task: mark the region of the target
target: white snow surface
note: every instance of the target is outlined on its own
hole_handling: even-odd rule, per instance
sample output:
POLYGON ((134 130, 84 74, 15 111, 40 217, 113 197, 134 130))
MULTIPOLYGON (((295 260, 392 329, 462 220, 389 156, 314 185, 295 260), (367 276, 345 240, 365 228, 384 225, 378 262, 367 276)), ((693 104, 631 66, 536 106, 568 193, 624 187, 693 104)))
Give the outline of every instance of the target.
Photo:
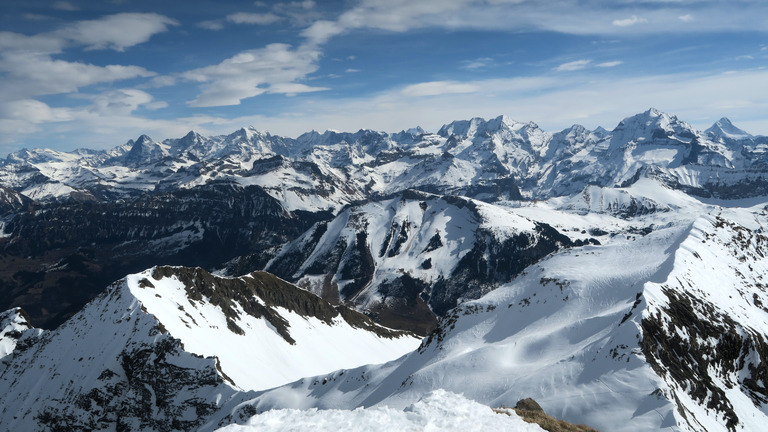
MULTIPOLYGON (((98 418, 103 407, 95 410, 73 403, 73 397, 88 400, 87 395, 112 406, 113 393, 121 394, 114 380, 132 380, 124 359, 157 349, 164 344, 179 344, 180 350, 168 352, 158 359, 154 354, 148 358, 177 369, 187 379, 201 373, 199 385, 187 386, 163 401, 169 406, 187 407, 191 404, 209 404, 221 409, 210 418, 204 429, 209 430, 249 393, 243 390, 264 389, 286 383, 304 376, 394 359, 414 349, 421 339, 406 335, 389 339, 352 326, 338 316, 330 325, 315 318, 308 318, 281 308, 275 308, 288 325, 295 344, 291 345, 264 319, 241 313, 237 322, 244 334, 235 334, 227 328, 226 319, 221 310, 205 300, 192 301, 187 297, 183 284, 174 277, 153 278, 151 269, 118 281, 57 329, 50 331, 31 329, 16 308, 0 314, 0 389, 0 424, 8 430, 35 430, 41 426, 37 419, 42 412, 67 413, 78 421, 88 422, 88 414, 98 418), (21 338, 35 336, 31 344, 22 351, 14 351, 17 333, 21 333, 21 338), (141 280, 153 284, 155 288, 139 286, 141 280), (219 375, 225 379, 211 379, 211 373, 219 375), (102 401, 97 395, 111 394, 102 401)), ((177 418, 181 420, 195 420, 193 410, 177 418)), ((151 376, 141 378, 162 380, 167 378, 151 376)))
POLYGON ((153 279, 152 269, 126 277, 127 287, 148 313, 153 315, 172 335, 183 343, 186 351, 200 355, 217 357, 222 371, 240 388, 246 390, 263 390, 290 382, 305 376, 310 376, 343 368, 350 368, 372 363, 381 363, 395 359, 415 349, 421 341, 417 337, 405 336, 389 339, 360 328, 353 328, 338 315, 331 326, 314 317, 306 317, 282 308, 275 308, 288 324, 291 337, 296 341, 291 345, 264 319, 241 313, 237 323, 244 331, 243 336, 227 329, 226 317, 220 308, 206 301, 198 302, 189 300, 183 284, 176 277, 153 279), (148 279, 155 288, 142 288, 139 280, 148 279))
POLYGON ((418 401, 401 410, 382 406, 364 409, 360 408, 353 410, 322 410, 312 409, 306 410, 286 409, 269 411, 255 416, 242 425, 228 425, 217 432, 277 432, 309 430, 316 432, 336 432, 340 430, 350 430, 372 432, 410 431, 437 432, 497 431, 520 432, 539 432, 543 430, 538 425, 526 423, 510 409, 502 413, 495 413, 488 407, 456 394, 442 390, 436 390, 427 394, 418 401))
POLYGON ((16 347, 18 340, 24 337, 39 336, 42 330, 32 329, 29 323, 21 314, 20 308, 15 308, 10 310, 0 313, 0 360, 12 353, 16 347))
MULTIPOLYGON (((390 363, 353 369, 302 380, 261 394, 252 402, 257 409, 298 408, 345 409, 376 406, 403 408, 418 401, 422 395, 437 388, 452 391, 483 404, 513 406, 520 398, 533 397, 550 415, 601 430, 644 431, 650 430, 701 431, 728 431, 718 413, 689 398, 683 387, 666 375, 658 376, 646 361, 640 345, 642 334, 641 320, 666 304, 658 286, 686 281, 697 288, 696 296, 707 300, 709 305, 759 335, 768 331, 768 314, 751 303, 754 290, 748 283, 768 276, 768 271, 756 239, 743 253, 734 244, 739 232, 764 232, 768 225, 765 199, 746 202, 703 202, 647 179, 622 190, 591 190, 584 214, 573 213, 574 201, 558 199, 528 204, 508 203, 518 214, 551 224, 576 239, 584 229, 599 228, 606 232, 596 236, 603 244, 560 251, 532 266, 510 283, 478 299, 460 305, 441 321, 441 331, 424 340, 418 350, 390 363), (651 196, 658 211, 626 219, 614 215, 605 203, 649 202, 651 196), (702 424, 688 422, 679 414, 680 404, 702 424), (715 226, 716 216, 728 221, 725 228, 715 226), (654 226, 649 234, 637 228, 654 226), (602 204, 596 205, 593 198, 599 196, 602 204)), ((734 385, 726 393, 747 430, 759 430, 766 420, 766 405, 758 405, 734 385)), ((722 389, 744 377, 748 368, 722 379, 722 389)))
MULTIPOLYGON (((157 321, 150 315, 141 310, 142 305, 125 287, 118 284, 97 298, 57 329, 42 333, 39 341, 30 349, 16 354, 5 369, 0 369, 0 385, 5 391, 0 394, 0 423, 5 430, 37 430, 41 427, 36 420, 46 406, 52 406, 54 410, 61 408, 62 400, 65 406, 71 406, 71 395, 84 394, 94 389, 101 391, 106 391, 103 372, 109 369, 119 377, 122 370, 121 356, 124 352, 149 346, 169 337, 157 330, 157 321)), ((230 386, 223 383, 195 392, 179 392, 169 403, 182 403, 190 398, 218 405, 231 399, 237 392, 230 386)), ((178 367, 195 369, 214 366, 215 359, 198 357, 185 353, 169 356, 168 361, 178 367)))
POLYGON ((513 178, 523 196, 537 199, 578 194, 586 185, 618 186, 639 176, 661 177, 693 188, 726 180, 730 184, 760 177, 753 169, 764 170, 765 138, 748 135, 724 118, 703 133, 674 116, 651 109, 621 121, 610 133, 604 130, 588 131, 579 125, 554 133, 546 132, 532 122, 522 123, 503 116, 488 120, 477 118, 452 122, 435 134, 384 133, 375 131, 307 133, 296 139, 275 136, 246 127, 226 136, 203 137, 193 132, 182 138, 156 142, 145 136, 108 151, 78 151, 66 153, 47 150, 19 151, 0 162, 0 182, 38 200, 52 200, 98 187, 130 195, 154 190, 158 182, 165 188, 187 188, 225 179, 242 185, 260 185, 289 210, 339 210, 372 194, 389 195, 409 188, 463 195, 480 184, 491 185, 487 193, 511 193, 503 188, 494 189, 494 182, 513 178))

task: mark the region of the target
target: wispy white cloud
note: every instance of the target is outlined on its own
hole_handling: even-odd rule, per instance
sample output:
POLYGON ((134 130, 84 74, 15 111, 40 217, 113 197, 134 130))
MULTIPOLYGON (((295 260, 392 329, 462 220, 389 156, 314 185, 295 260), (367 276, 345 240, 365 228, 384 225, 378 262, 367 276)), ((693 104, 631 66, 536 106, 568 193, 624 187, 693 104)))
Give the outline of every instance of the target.
POLYGON ((89 64, 52 59, 50 56, 32 53, 15 52, 3 54, 0 64, 0 72, 5 73, 5 77, 0 83, 0 96, 6 100, 24 99, 35 96, 75 92, 84 87, 100 83, 107 83, 134 78, 155 76, 154 73, 142 67, 117 65, 99 66, 89 64))
POLYGON ((221 30, 225 27, 225 20, 207 20, 198 23, 197 26, 204 29, 216 31, 221 30))
POLYGON ((628 31, 637 34, 726 31, 731 30, 742 31, 746 30, 767 31, 766 23, 760 17, 768 14, 768 2, 750 1, 748 6, 738 7, 717 1, 636 1, 621 1, 607 6, 604 2, 592 2, 581 0, 559 0, 553 2, 471 0, 362 0, 333 19, 316 20, 302 34, 316 44, 323 44, 329 39, 344 33, 361 29, 376 29, 399 32, 425 28, 466 29, 505 31, 551 31, 569 34, 592 35, 624 34, 628 31), (621 13, 631 4, 634 14, 628 16, 621 13), (681 20, 687 22, 687 26, 678 26, 681 20), (695 19, 691 11, 695 7, 695 19))
POLYGON ((615 67, 620 65, 623 64, 623 61, 611 61, 607 62, 603 62, 594 65, 597 67, 606 68, 615 67))
POLYGON ((333 37, 337 36, 349 30, 349 29, 336 22, 327 20, 320 20, 314 22, 312 25, 302 31, 301 35, 308 39, 309 43, 313 45, 319 45, 323 44, 333 37))
POLYGON ((574 71, 584 69, 589 66, 593 61, 589 59, 581 59, 583 60, 578 60, 565 63, 558 66, 552 70, 559 71, 574 71))
POLYGON ((286 44, 270 44, 264 48, 244 51, 217 64, 185 72, 180 75, 184 80, 200 83, 203 91, 188 103, 192 106, 201 107, 236 105, 240 104, 241 100, 265 93, 279 93, 291 95, 326 90, 322 87, 311 87, 297 82, 318 69, 317 61, 320 55, 319 50, 302 47, 296 49, 286 44))
MULTIPOLYGON (((267 25, 288 19, 295 25, 304 26, 308 26, 315 20, 319 19, 320 15, 316 10, 316 3, 311 0, 303 1, 283 2, 272 4, 270 12, 261 13, 245 12, 243 11, 230 14, 223 18, 203 21, 198 23, 197 26, 204 29, 217 31, 225 28, 227 24, 267 25)), ((255 2, 253 6, 260 7, 268 7, 269 5, 264 2, 255 2)))
POLYGON ((126 116, 130 115, 138 109, 142 107, 152 110, 155 110, 167 107, 167 103, 163 101, 155 101, 152 95, 141 90, 130 88, 111 90, 94 95, 86 95, 80 96, 84 99, 90 100, 92 104, 84 110, 91 114, 97 114, 100 116, 126 116))
POLYGON ((644 18, 636 16, 637 15, 632 15, 631 17, 623 19, 619 19, 612 21, 612 25, 620 27, 626 27, 648 22, 648 20, 644 18))
POLYGON ((462 93, 473 93, 477 91, 478 87, 472 84, 464 83, 453 81, 433 81, 409 85, 402 89, 402 93, 409 96, 431 96, 462 93))
POLYGON ((488 57, 481 57, 483 58, 478 58, 471 60, 467 60, 463 61, 461 67, 462 69, 473 70, 482 69, 490 66, 495 64, 495 59, 488 57))
POLYGON ((535 121, 547 130, 556 131, 580 122, 591 128, 601 125, 611 130, 623 117, 641 112, 652 106, 674 114, 703 129, 724 115, 745 124, 758 124, 748 132, 768 135, 768 88, 760 83, 768 81, 768 70, 755 69, 725 74, 678 74, 594 80, 590 77, 570 76, 530 77, 459 82, 451 82, 453 86, 461 85, 473 91, 437 93, 428 97, 408 89, 429 89, 433 83, 419 83, 381 93, 375 96, 328 101, 320 100, 303 104, 292 112, 270 116, 251 116, 222 121, 221 127, 234 130, 236 125, 251 124, 274 133, 295 136, 310 129, 357 130, 361 128, 395 131, 411 126, 420 125, 433 131, 449 121, 479 116, 489 118, 505 113, 520 121, 535 121))
POLYGON ((306 0, 302 1, 296 1, 276 3, 272 7, 272 12, 281 16, 283 16, 290 20, 294 25, 304 27, 321 18, 322 16, 321 12, 319 12, 315 2, 311 0, 306 0))
POLYGON ((169 26, 178 24, 173 20, 156 14, 117 14, 94 20, 76 22, 51 32, 30 36, 7 32, 0 32, 0 71, 5 75, 0 83, 0 97, 4 100, 25 100, 33 96, 77 92, 80 88, 100 83, 109 83, 126 79, 151 77, 156 74, 140 66, 111 65, 101 66, 57 59, 53 57, 72 46, 83 46, 89 49, 110 49, 121 51, 129 47, 145 42, 153 35, 168 30, 169 26))
POLYGON ((177 79, 175 76, 165 75, 160 76, 156 76, 151 79, 147 85, 147 87, 157 88, 173 86, 177 83, 177 79))
POLYGON ((31 13, 26 13, 22 15, 23 18, 30 21, 48 21, 53 19, 53 17, 48 15, 37 14, 31 13))
MULTIPOLYGON (((105 139, 111 134, 121 131, 128 131, 132 127, 131 134, 143 123, 151 126, 155 121, 134 114, 141 108, 152 110, 166 108, 167 102, 157 101, 149 94, 140 90, 128 89, 109 90, 103 93, 90 95, 77 94, 73 97, 91 102, 84 106, 54 108, 40 101, 32 99, 17 100, 0 105, 0 145, 12 141, 26 134, 41 132, 43 127, 47 130, 58 130, 71 133, 79 128, 88 130, 86 139, 98 140, 90 143, 98 148, 104 146, 105 139)), ((107 147, 114 146, 111 142, 107 147)))
POLYGON ((282 18, 272 13, 255 13, 240 12, 231 14, 226 17, 227 20, 236 24, 248 24, 265 25, 274 23, 281 20, 282 18))
POLYGON ((169 27, 179 25, 177 21, 159 14, 149 13, 120 13, 93 20, 81 21, 72 24, 52 33, 53 36, 60 37, 74 43, 83 45, 88 49, 112 49, 118 51, 122 51, 128 48, 148 41, 153 35, 167 31, 169 27))

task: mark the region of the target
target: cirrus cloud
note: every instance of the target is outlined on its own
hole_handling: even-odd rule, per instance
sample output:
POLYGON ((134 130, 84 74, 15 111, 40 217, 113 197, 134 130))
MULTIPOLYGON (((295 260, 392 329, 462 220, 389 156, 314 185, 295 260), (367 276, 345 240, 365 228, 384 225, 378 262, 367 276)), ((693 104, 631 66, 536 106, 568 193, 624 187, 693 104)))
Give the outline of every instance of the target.
POLYGON ((583 60, 578 60, 565 63, 558 66, 552 70, 559 71, 574 71, 584 69, 589 66, 592 62, 592 60, 586 59, 581 59, 583 60))
POLYGON ((631 26, 642 23, 648 23, 647 19, 639 17, 633 14, 631 17, 623 19, 619 19, 612 21, 612 25, 620 27, 626 27, 631 26))
POLYGON ((473 93, 479 90, 477 86, 470 84, 453 81, 433 81, 409 85, 402 89, 402 94, 410 96, 433 96, 449 94, 468 93, 473 93))

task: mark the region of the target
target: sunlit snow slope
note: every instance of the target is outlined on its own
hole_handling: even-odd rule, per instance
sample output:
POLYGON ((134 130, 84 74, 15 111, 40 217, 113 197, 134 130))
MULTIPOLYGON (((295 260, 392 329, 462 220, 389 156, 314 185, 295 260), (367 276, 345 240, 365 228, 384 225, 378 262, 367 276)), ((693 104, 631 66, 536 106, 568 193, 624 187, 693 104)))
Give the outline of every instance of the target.
MULTIPOLYGON (((476 300, 465 303, 448 313, 417 351, 391 363, 348 370, 304 380, 260 394, 252 403, 258 410, 278 407, 331 408, 383 405, 404 408, 432 389, 448 389, 490 406, 509 405, 524 397, 532 397, 554 416, 602 430, 642 431, 653 430, 708 431, 757 430, 766 422, 768 392, 765 387, 768 322, 766 290, 768 240, 760 234, 768 225, 768 215, 763 204, 749 208, 728 208, 703 203, 657 185, 645 184, 624 190, 639 203, 649 191, 657 198, 657 208, 674 207, 675 211, 651 212, 628 220, 613 214, 613 204, 581 215, 559 211, 560 200, 515 210, 534 218, 538 217, 565 231, 602 227, 605 231, 596 234, 603 244, 563 250, 533 265, 512 282, 476 300), (653 223, 662 224, 649 231, 641 229, 653 223)), ((606 191, 605 197, 622 195, 606 191)))
POLYGON ((372 432, 415 431, 433 431, 454 432, 477 431, 537 432, 544 431, 538 425, 527 423, 510 410, 497 414, 487 407, 450 392, 439 390, 427 394, 417 402, 402 410, 386 407, 352 410, 300 410, 290 409, 270 411, 253 417, 244 425, 234 424, 220 429, 216 432, 263 432, 296 431, 333 432, 340 430, 348 430, 372 432))
POLYGON ((424 333, 434 327, 435 319, 464 300, 477 298, 511 279, 529 265, 554 251, 571 245, 570 239, 546 224, 538 223, 506 209, 464 197, 442 196, 410 190, 392 198, 347 208, 331 221, 318 223, 298 239, 285 245, 268 265, 267 269, 325 298, 350 302, 385 324, 424 333))
POLYGON ((310 374, 396 358, 416 347, 419 339, 378 326, 360 314, 328 303, 271 275, 258 272, 238 278, 218 278, 200 269, 177 267, 157 267, 118 281, 58 329, 29 336, 21 332, 25 324, 17 310, 3 314, 0 344, 4 351, 14 350, 0 362, 0 424, 12 430, 124 428, 128 430, 190 430, 205 426, 211 417, 228 413, 227 404, 237 404, 245 395, 241 390, 265 389, 310 374))

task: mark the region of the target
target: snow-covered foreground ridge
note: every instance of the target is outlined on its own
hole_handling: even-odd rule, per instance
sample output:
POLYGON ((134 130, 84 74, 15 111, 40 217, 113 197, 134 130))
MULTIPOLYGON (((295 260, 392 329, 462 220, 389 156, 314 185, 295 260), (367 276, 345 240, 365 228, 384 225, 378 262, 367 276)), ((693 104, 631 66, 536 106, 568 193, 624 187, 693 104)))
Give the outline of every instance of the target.
POLYGON ((216 432, 263 432, 296 431, 333 432, 341 430, 376 432, 409 431, 433 431, 456 432, 479 431, 536 432, 544 431, 538 425, 526 423, 511 410, 504 414, 496 414, 488 407, 450 392, 438 390, 431 392, 415 403, 401 410, 385 407, 351 410, 274 410, 253 417, 243 425, 231 425, 220 429, 216 432))
POLYGON ((251 391, 285 383, 300 377, 336 369, 343 365, 354 366, 394 359, 414 349, 420 340, 410 335, 378 326, 359 313, 332 305, 267 273, 256 272, 239 278, 219 278, 199 269, 176 267, 157 267, 118 281, 58 329, 46 332, 30 329, 18 309, 4 313, 0 341, 4 356, 0 365, 0 424, 9 430, 72 429, 187 430, 215 426, 231 407, 251 391))
POLYGON ((768 308, 768 240, 759 233, 768 228, 766 211, 760 207, 744 209, 710 207, 709 215, 681 219, 646 235, 615 235, 602 245, 563 250, 532 266, 511 283, 449 312, 417 351, 388 364, 338 371, 263 392, 250 402, 257 410, 280 408, 347 408, 381 406, 401 408, 417 401, 425 393, 435 389, 447 389, 489 406, 512 405, 522 397, 533 397, 553 416, 602 430, 643 431, 653 430, 710 431, 761 430, 768 419, 768 308))

